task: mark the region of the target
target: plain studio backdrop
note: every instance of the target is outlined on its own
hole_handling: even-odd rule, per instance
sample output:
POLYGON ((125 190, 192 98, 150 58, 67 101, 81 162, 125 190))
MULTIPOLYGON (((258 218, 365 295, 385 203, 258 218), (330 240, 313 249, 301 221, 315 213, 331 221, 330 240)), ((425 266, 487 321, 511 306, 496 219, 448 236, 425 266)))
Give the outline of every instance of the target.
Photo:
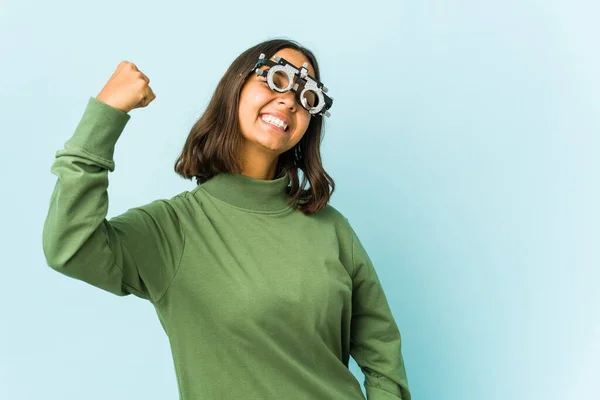
MULTIPOLYGON (((109 217, 159 198, 169 198, 195 185, 173 173, 173 164, 192 125, 202 113, 220 77, 236 56, 253 44, 274 37, 293 38, 313 50, 321 64, 322 79, 335 99, 322 147, 324 166, 338 184, 331 203, 350 219, 375 265, 402 335, 409 384, 416 400, 599 399, 600 393, 594 379, 600 374, 600 211, 600 94, 599 4, 590 0, 426 1, 312 2, 162 2, 105 0, 100 2, 1 0, 0 5, 0 113, 2 192, 0 323, 0 398, 14 400, 39 399, 176 399, 177 387, 168 341, 150 303, 132 296, 121 298, 55 272, 46 266, 41 243, 42 228, 56 177, 49 172, 55 154, 75 130, 90 96, 96 96, 122 60, 134 62, 149 78, 157 99, 147 108, 134 110, 115 151, 116 169, 109 176, 109 217)), ((353 360, 350 368, 362 384, 364 377, 353 360)))

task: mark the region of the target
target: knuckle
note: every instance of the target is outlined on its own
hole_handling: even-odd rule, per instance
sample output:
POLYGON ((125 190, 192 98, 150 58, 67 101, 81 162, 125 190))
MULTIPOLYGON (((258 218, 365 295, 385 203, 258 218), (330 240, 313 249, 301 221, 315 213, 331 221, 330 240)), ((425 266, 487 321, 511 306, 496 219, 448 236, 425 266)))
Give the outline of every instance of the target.
POLYGON ((149 84, 149 80, 143 73, 138 71, 137 75, 136 73, 136 78, 141 81, 143 85, 147 85, 149 84))

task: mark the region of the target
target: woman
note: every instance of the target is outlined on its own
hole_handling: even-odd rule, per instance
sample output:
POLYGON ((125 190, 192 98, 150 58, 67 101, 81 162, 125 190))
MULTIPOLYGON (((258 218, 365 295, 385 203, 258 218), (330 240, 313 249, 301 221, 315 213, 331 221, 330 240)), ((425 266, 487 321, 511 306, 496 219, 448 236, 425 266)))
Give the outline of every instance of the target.
POLYGON ((50 268, 120 296, 133 294, 151 302, 170 341, 181 400, 210 399, 294 399, 339 400, 364 399, 359 383, 347 368, 350 354, 364 372, 368 400, 410 399, 402 356, 400 335, 374 267, 348 220, 328 202, 335 185, 322 167, 319 148, 323 118, 332 103, 322 87, 317 61, 312 53, 291 40, 269 40, 246 50, 232 63, 218 85, 206 111, 192 129, 174 168, 183 178, 196 178, 197 187, 168 199, 157 200, 106 220, 108 172, 114 170, 113 149, 129 118, 131 109, 146 107, 155 98, 146 76, 131 63, 122 62, 97 97, 91 99, 72 137, 57 154, 51 172, 58 177, 43 230, 43 249, 50 268), (297 173, 303 172, 302 185, 297 173))

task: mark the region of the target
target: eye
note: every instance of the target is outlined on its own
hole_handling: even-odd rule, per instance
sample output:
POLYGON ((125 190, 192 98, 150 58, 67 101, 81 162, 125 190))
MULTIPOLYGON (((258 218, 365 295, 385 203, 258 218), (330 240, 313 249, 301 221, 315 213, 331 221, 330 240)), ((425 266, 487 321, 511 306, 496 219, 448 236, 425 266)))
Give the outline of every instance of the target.
POLYGON ((267 78, 262 76, 258 76, 258 80, 268 86, 267 78))
POLYGON ((317 106, 318 100, 318 98, 315 92, 311 90, 306 90, 308 91, 304 92, 304 97, 308 106, 312 108, 317 106))

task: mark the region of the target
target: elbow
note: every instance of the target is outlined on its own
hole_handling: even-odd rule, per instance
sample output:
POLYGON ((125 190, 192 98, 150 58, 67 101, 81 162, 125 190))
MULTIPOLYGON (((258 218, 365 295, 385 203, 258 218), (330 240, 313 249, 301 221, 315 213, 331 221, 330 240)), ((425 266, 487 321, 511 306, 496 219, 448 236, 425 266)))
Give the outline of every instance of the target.
POLYGON ((67 251, 64 245, 61 245, 61 241, 58 234, 48 232, 45 228, 42 237, 42 248, 45 259, 48 266, 53 269, 60 272, 64 272, 73 256, 72 252, 67 251))
POLYGON ((61 253, 56 245, 51 245, 44 241, 43 246, 43 251, 46 262, 47 265, 54 270, 61 272, 64 271, 68 263, 68 257, 61 253))

